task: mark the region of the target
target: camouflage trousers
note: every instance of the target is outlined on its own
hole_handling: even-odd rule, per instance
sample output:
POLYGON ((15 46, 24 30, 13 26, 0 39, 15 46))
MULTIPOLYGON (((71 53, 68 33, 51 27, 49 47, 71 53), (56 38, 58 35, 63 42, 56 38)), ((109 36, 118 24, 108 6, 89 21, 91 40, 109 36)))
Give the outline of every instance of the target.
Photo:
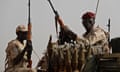
POLYGON ((97 70, 97 60, 96 56, 94 56, 90 58, 86 61, 86 63, 82 72, 96 72, 97 70))

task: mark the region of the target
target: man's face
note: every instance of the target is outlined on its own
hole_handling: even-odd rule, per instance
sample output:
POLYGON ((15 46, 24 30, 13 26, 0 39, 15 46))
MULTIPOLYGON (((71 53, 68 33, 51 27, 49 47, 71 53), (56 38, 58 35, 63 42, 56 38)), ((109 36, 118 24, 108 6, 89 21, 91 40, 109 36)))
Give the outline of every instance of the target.
POLYGON ((29 32, 25 31, 23 33, 21 30, 19 35, 22 40, 26 40, 27 38, 27 33, 29 32))
POLYGON ((92 29, 95 22, 94 18, 85 18, 87 19, 83 19, 83 22, 82 20, 83 25, 87 31, 90 31, 92 29))

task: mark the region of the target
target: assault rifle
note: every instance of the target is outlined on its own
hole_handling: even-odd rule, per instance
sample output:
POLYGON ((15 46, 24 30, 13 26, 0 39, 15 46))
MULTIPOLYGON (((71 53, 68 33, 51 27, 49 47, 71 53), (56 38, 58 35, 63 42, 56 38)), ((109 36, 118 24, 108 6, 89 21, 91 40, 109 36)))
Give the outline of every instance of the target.
MULTIPOLYGON (((32 43, 31 39, 32 35, 31 33, 32 27, 30 17, 30 0, 29 0, 28 7, 29 7, 28 10, 28 27, 27 40, 27 44, 29 40, 31 43, 31 49, 32 47, 32 43)), ((27 51, 28 53, 27 52, 28 61, 29 65, 27 66, 31 68, 32 66, 32 62, 31 57, 32 51, 31 50, 27 51)))
MULTIPOLYGON (((49 0, 48 1, 55 15, 55 17, 59 17, 59 14, 58 13, 53 6, 52 2, 49 0)), ((55 18, 55 21, 56 33, 58 39, 58 29, 57 22, 57 18, 55 18)))
POLYGON ((68 30, 67 26, 65 26, 63 22, 60 18, 58 13, 53 6, 52 2, 49 0, 48 1, 55 15, 55 21, 56 31, 57 37, 59 41, 57 42, 60 44, 64 44, 64 42, 70 43, 74 43, 72 42, 75 41, 77 36, 76 34, 69 29, 68 30), (59 38, 58 35, 57 22, 58 20, 60 27, 61 32, 60 30, 59 34, 59 38))

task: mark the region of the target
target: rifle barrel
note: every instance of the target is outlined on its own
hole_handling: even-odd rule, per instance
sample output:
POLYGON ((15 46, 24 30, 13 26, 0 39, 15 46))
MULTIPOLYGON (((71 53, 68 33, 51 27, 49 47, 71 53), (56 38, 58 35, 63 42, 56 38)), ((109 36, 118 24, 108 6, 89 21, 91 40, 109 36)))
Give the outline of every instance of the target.
POLYGON ((28 24, 30 24, 30 20, 31 22, 30 17, 30 0, 29 0, 28 7, 29 7, 28 10, 28 24))
MULTIPOLYGON (((108 32, 110 33, 110 18, 109 17, 108 24, 108 32)), ((110 34, 109 35, 108 41, 110 42, 110 34)))
POLYGON ((54 13, 56 14, 56 10, 55 10, 51 1, 49 0, 48 1, 54 13))

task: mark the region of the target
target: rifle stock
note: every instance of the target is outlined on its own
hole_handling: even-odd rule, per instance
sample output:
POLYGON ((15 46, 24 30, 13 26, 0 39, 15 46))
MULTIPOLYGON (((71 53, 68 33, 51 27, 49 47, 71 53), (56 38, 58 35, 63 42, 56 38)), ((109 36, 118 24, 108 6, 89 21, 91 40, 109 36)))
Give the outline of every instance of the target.
POLYGON ((31 40, 31 32, 32 26, 30 22, 28 25, 28 29, 27 40, 31 40))

